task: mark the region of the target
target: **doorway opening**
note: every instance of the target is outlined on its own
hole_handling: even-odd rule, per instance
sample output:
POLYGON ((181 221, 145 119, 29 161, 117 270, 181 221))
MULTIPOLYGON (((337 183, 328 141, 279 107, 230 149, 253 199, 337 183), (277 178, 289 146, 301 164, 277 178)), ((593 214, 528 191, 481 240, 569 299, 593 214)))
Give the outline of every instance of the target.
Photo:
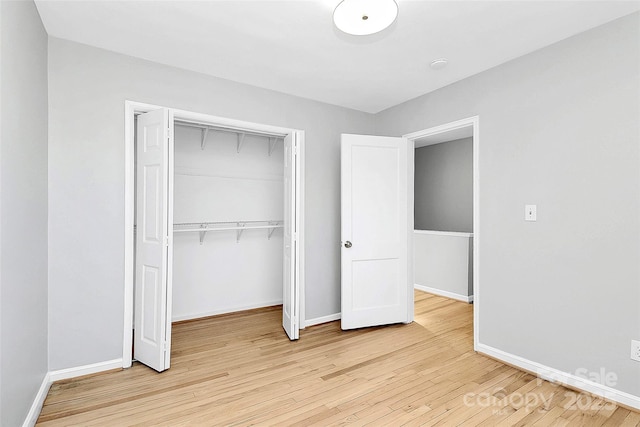
POLYGON ((130 367, 133 357, 160 372, 170 366, 171 322, 279 304, 283 304, 283 326, 290 339, 299 339, 300 319, 304 317, 302 271, 303 131, 240 121, 127 101, 125 107, 125 140, 126 158, 125 189, 125 300, 123 354, 123 367, 130 367), (136 354, 131 351, 134 341, 136 354))
POLYGON ((479 269, 479 116, 464 119, 404 135, 413 144, 415 169, 410 181, 415 184, 414 193, 415 226, 413 252, 409 258, 413 261, 415 288, 424 291, 474 304, 474 349, 478 346, 480 302, 479 269), (425 169, 429 162, 434 162, 428 173, 440 173, 440 178, 447 173, 460 194, 455 197, 446 193, 448 189, 442 188, 442 181, 430 186, 423 181, 430 178, 425 169), (446 215, 446 204, 457 207, 455 215, 446 215), (457 168, 459 175, 453 178, 457 168))

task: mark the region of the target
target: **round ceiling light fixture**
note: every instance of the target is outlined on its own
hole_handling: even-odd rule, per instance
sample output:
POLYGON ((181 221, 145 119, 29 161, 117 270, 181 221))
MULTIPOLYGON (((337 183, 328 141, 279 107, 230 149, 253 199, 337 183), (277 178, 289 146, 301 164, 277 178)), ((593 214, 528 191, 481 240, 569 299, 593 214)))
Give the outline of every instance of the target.
POLYGON ((370 35, 381 31, 387 28, 396 20, 398 13, 398 3, 394 0, 342 0, 335 9, 333 15, 333 19, 336 27, 347 34, 356 35, 370 35))
POLYGON ((434 60, 430 63, 430 67, 434 70, 438 70, 442 69, 446 67, 448 63, 448 59, 446 58, 439 58, 434 60))

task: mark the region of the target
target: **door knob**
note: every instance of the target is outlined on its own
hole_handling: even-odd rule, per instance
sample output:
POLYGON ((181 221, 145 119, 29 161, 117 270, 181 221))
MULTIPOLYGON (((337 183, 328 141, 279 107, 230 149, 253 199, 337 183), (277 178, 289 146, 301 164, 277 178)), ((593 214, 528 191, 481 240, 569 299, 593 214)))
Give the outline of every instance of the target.
POLYGON ((352 243, 350 241, 346 241, 344 245, 346 249, 347 248, 351 248, 352 247, 352 243))

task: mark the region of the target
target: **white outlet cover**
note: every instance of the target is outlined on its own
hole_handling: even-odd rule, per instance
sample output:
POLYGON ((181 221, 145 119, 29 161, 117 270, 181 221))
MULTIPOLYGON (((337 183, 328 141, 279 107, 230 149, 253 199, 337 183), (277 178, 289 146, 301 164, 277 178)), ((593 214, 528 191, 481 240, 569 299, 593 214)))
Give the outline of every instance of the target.
POLYGON ((537 205, 525 205, 525 221, 536 221, 537 219, 537 205))

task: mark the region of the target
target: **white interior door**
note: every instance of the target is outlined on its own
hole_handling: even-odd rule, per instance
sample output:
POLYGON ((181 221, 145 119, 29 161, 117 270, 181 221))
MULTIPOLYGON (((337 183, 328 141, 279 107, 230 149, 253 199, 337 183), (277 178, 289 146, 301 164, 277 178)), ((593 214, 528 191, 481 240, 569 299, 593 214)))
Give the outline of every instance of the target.
POLYGON ((284 142, 284 225, 283 288, 283 327, 291 340, 299 339, 299 295, 298 291, 299 257, 298 239, 299 215, 299 171, 300 167, 297 154, 297 133, 286 135, 284 142))
POLYGON ((342 307, 341 320, 342 329, 348 329, 412 321, 413 285, 410 281, 408 252, 412 213, 408 208, 410 187, 408 183, 409 165, 408 140, 401 138, 342 134, 341 143, 341 303, 342 307))
POLYGON ((137 128, 136 249, 136 261, 134 343, 134 359, 158 371, 167 370, 170 365, 171 300, 171 252, 170 236, 172 236, 172 201, 173 121, 169 109, 161 109, 138 115, 137 128))

